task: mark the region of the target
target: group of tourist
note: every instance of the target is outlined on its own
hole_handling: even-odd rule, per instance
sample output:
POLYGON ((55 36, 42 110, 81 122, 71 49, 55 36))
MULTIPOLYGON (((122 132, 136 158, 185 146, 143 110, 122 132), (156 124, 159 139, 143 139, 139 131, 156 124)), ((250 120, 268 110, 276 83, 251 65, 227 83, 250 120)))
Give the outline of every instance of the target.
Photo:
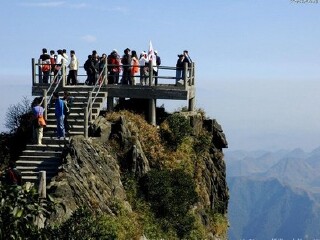
MULTIPOLYGON (((101 83, 106 73, 108 74, 108 84, 113 84, 136 85, 139 79, 141 85, 149 85, 149 74, 150 74, 148 54, 144 51, 138 56, 136 51, 126 48, 122 57, 118 54, 118 51, 114 48, 108 56, 104 52, 100 57, 95 49, 88 57, 83 66, 87 76, 85 83, 88 85, 94 85, 98 82, 101 83), (122 77, 120 80, 120 74, 122 70, 122 77)), ((46 48, 43 48, 39 59, 40 63, 39 68, 40 83, 48 84, 49 80, 57 82, 58 78, 61 74, 62 65, 68 67, 69 71, 67 77, 67 85, 74 85, 78 84, 77 76, 78 76, 79 63, 74 50, 70 50, 70 60, 65 49, 59 49, 56 55, 54 50, 51 50, 49 55, 46 48)), ((192 62, 187 50, 178 55, 178 59, 176 65, 176 80, 184 79, 184 62, 189 64, 192 62)), ((156 50, 154 52, 156 60, 152 68, 153 79, 156 86, 158 83, 158 68, 161 64, 161 59, 156 50)))
POLYGON ((46 48, 42 48, 42 53, 39 58, 39 83, 48 84, 49 80, 57 82, 60 75, 61 75, 61 71, 63 64, 69 68, 69 72, 67 78, 67 85, 77 85, 77 79, 79 66, 79 62, 75 54, 75 51, 73 50, 70 51, 70 61, 66 49, 62 49, 57 50, 57 55, 54 50, 50 50, 50 55, 46 48))

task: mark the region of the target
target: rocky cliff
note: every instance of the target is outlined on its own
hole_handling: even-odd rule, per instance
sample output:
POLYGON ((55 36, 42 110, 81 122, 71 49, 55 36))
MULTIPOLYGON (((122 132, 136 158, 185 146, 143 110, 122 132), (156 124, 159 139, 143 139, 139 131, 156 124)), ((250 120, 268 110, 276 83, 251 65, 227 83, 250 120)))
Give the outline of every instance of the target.
MULTIPOLYGON (((178 113, 187 119, 192 129, 191 134, 184 137, 180 143, 174 149, 164 143, 160 133, 164 129, 168 130, 168 126, 162 125, 158 128, 148 124, 139 116, 126 112, 120 112, 99 117, 91 128, 91 136, 88 140, 81 136, 73 136, 65 147, 63 155, 63 164, 57 177, 55 177, 48 187, 48 192, 61 204, 56 213, 48 220, 52 224, 61 223, 70 217, 73 212, 81 206, 85 206, 93 212, 113 216, 118 215, 113 206, 116 201, 128 212, 134 212, 138 214, 137 205, 132 202, 137 195, 127 189, 129 175, 138 184, 140 179, 152 169, 181 169, 192 176, 195 183, 198 200, 190 210, 194 217, 200 235, 209 239, 225 238, 228 223, 226 217, 229 196, 226 181, 226 169, 222 149, 228 146, 221 127, 216 121, 207 119, 201 113, 178 113)), ((148 238, 148 230, 143 230, 141 234, 148 238)), ((144 224, 140 217, 141 222, 140 227, 144 228, 144 224)))

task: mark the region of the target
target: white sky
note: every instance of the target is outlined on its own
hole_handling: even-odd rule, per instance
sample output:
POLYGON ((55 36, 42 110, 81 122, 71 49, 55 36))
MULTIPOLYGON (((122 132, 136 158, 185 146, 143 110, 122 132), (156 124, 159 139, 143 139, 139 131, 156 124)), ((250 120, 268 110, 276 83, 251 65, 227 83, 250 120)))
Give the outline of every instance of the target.
MULTIPOLYGON (((69 50, 73 49, 82 63, 94 48, 99 54, 110 53, 112 49, 117 49, 121 54, 126 47, 140 52, 147 49, 150 39, 162 60, 162 65, 173 66, 176 62, 178 53, 188 48, 191 57, 196 64, 196 82, 197 91, 196 106, 205 110, 209 117, 216 118, 223 128, 229 143, 229 150, 288 149, 299 147, 305 150, 312 150, 320 145, 320 113, 319 109, 320 71, 320 3, 301 3, 297 0, 188 0, 135 1, 123 0, 118 1, 100 0, 80 1, 76 0, 62 1, 11 0, 1 2, 0 17, 0 56, 0 93, 1 97, 0 110, 0 130, 5 130, 3 126, 6 109, 12 104, 16 104, 25 96, 31 96, 31 58, 38 58, 43 47, 55 50, 65 48, 69 50)), ((165 101, 165 105, 173 110, 188 103, 180 101, 170 102, 165 101)))

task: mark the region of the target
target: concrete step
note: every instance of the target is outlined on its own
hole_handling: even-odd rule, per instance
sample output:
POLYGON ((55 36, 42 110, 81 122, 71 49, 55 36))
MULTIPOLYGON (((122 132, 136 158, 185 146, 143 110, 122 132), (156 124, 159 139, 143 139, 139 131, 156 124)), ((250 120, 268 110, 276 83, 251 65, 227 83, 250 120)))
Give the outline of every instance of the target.
POLYGON ((27 155, 23 155, 18 158, 17 163, 22 164, 20 165, 30 164, 34 164, 47 163, 52 165, 53 164, 58 164, 56 163, 60 161, 60 156, 51 156, 41 155, 42 152, 38 152, 39 155, 33 156, 27 155))
MULTIPOLYGON (((84 97, 88 98, 89 94, 89 91, 92 91, 92 88, 88 88, 87 90, 82 88, 83 89, 79 88, 74 88, 76 89, 71 88, 73 89, 69 91, 68 89, 67 89, 71 97, 72 95, 74 98, 79 97, 84 97)), ((99 92, 97 95, 98 98, 99 97, 105 98, 107 95, 108 94, 104 92, 99 92)), ((63 93, 59 94, 62 98, 63 93)), ((95 96, 96 94, 97 93, 93 93, 93 96, 95 96)))
MULTIPOLYGON (((45 133, 49 133, 48 137, 55 137, 56 136, 56 132, 57 127, 56 124, 48 124, 46 127, 45 131, 44 136, 45 134, 45 133), (52 136, 51 133, 54 132, 55 134, 55 135, 52 136)), ((83 129, 84 128, 84 124, 82 123, 78 124, 69 124, 71 125, 71 129, 75 130, 76 131, 80 129, 83 129)))
MULTIPOLYGON (((22 181, 23 183, 30 182, 36 184, 34 185, 38 185, 39 183, 39 172, 26 172, 25 175, 22 175, 22 181)), ((55 172, 47 172, 46 175, 46 179, 47 185, 51 180, 51 179, 57 175, 57 171, 55 172)))
MULTIPOLYGON (((76 125, 84 125, 84 118, 79 118, 73 117, 75 118, 68 118, 68 122, 71 126, 76 125)), ((56 120, 54 119, 48 119, 47 122, 47 126, 49 125, 56 126, 56 120)))
POLYGON ((34 150, 25 150, 22 152, 22 156, 38 156, 40 152, 41 154, 41 156, 56 157, 60 157, 61 155, 61 153, 53 151, 39 151, 41 152, 34 150))
MULTIPOLYGON (((83 105, 83 106, 72 107, 70 111, 70 114, 68 115, 76 114, 80 114, 84 115, 84 110, 86 106, 87 105, 83 105)), ((95 112, 99 112, 100 108, 102 107, 101 104, 102 103, 94 103, 92 107, 94 113, 95 112)), ((55 116, 55 112, 54 109, 49 109, 47 116, 55 116)))
POLYGON ((41 145, 33 144, 29 144, 26 146, 26 150, 33 150, 41 152, 42 151, 49 151, 60 152, 60 154, 62 150, 65 145, 66 144, 51 144, 49 145, 45 144, 41 145))
POLYGON ((38 164, 40 165, 36 165, 30 166, 32 165, 26 166, 21 166, 18 168, 17 169, 24 175, 31 174, 29 175, 36 173, 40 171, 46 171, 46 173, 48 173, 57 172, 60 165, 44 165, 38 164))

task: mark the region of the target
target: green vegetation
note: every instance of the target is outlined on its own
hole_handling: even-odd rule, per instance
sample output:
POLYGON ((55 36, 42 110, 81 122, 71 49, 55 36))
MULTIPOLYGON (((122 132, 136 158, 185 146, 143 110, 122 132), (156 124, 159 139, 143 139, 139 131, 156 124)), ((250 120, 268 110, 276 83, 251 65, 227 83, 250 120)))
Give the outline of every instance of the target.
POLYGON ((86 208, 82 207, 75 211, 72 215, 68 220, 61 225, 57 227, 53 228, 48 228, 43 231, 43 236, 56 240, 65 239, 71 240, 86 239, 97 239, 101 240, 114 239, 138 239, 141 233, 137 224, 135 216, 127 211, 117 215, 113 216, 105 214, 101 214, 96 216, 86 208))
POLYGON ((194 218, 189 212, 193 204, 195 204, 197 200, 197 194, 195 191, 195 185, 192 177, 188 175, 181 170, 172 170, 174 171, 164 170, 151 170, 145 177, 141 179, 141 187, 147 201, 151 204, 151 208, 155 214, 156 217, 163 219, 163 226, 164 230, 172 228, 176 231, 178 237, 182 238, 187 236, 193 228, 194 218))
POLYGON ((28 188, 26 187, 2 185, 0 183, 0 239, 37 239, 41 236, 41 232, 35 224, 36 219, 41 215, 47 218, 53 210, 53 202, 48 199, 46 200, 39 200, 39 194, 37 193, 35 188, 28 188))
POLYGON ((171 149, 176 150, 178 146, 182 143, 185 137, 189 136, 192 132, 192 128, 191 128, 189 120, 185 117, 177 113, 171 115, 161 124, 160 129, 160 134, 162 139, 166 144, 167 148, 171 149))

